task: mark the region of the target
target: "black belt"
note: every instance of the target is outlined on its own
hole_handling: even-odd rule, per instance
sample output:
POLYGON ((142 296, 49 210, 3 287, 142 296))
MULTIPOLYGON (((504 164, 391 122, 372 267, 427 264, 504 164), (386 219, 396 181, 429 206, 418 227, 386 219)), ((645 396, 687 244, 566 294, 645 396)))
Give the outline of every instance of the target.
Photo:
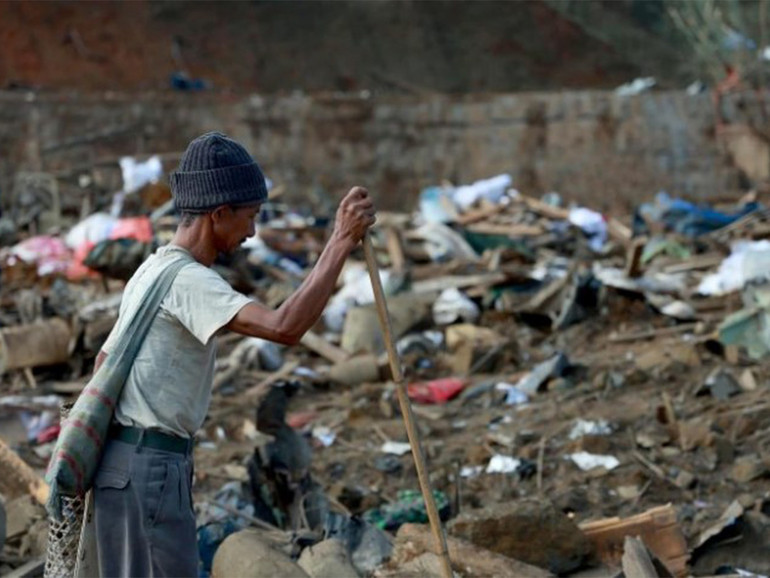
POLYGON ((110 425, 109 437, 129 444, 187 455, 192 449, 192 439, 179 437, 156 430, 124 426, 117 424, 110 425))

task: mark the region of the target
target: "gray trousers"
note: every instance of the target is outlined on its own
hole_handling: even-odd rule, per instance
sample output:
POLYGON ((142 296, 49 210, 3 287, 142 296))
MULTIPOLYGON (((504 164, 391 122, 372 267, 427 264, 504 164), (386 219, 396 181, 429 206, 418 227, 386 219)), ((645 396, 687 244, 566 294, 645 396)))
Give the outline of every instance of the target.
POLYGON ((198 577, 198 555, 195 518, 191 490, 193 468, 191 456, 132 445, 116 440, 108 440, 93 486, 96 535, 101 578, 177 577, 198 577))

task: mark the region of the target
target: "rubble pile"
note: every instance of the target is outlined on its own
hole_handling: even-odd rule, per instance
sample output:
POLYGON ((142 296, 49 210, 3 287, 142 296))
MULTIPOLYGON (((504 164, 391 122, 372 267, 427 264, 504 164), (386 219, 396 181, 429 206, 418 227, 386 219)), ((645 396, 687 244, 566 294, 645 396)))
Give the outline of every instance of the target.
MULTIPOLYGON (((755 195, 711 207, 660 194, 628 215, 609 216, 567 202, 554 192, 537 199, 517 192, 508 174, 465 186, 443 185, 422 190, 414 213, 380 213, 373 235, 396 337, 455 571, 465 576, 627 575, 712 575, 718 573, 770 574, 770 453, 770 363, 770 215, 755 195)), ((196 441, 195 495, 202 575, 373 576, 438 575, 438 564, 388 364, 362 252, 350 259, 321 321, 296 347, 286 348, 258 339, 226 334, 221 338, 211 411, 196 441)), ((38 562, 44 553, 45 521, 34 476, 43 472, 58 431, 58 406, 75 398, 86 382, 95 356, 116 319, 123 283, 148 253, 170 239, 176 220, 158 165, 133 164, 133 183, 113 199, 112 212, 82 213, 66 228, 66 211, 39 193, 47 181, 36 180, 26 204, 2 220, 2 272, 0 292, 0 491, 5 501, 0 513, 0 573, 38 562)), ((264 209, 258 236, 214 265, 233 286, 274 308, 292 293, 317 258, 330 231, 329 214, 295 213, 282 204, 278 187, 264 209)))

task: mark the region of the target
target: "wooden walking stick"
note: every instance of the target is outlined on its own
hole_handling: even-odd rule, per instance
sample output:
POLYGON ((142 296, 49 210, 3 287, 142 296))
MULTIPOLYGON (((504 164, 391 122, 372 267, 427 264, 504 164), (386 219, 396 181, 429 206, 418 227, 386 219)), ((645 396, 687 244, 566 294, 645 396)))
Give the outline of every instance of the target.
POLYGON ((422 493, 424 499, 429 520, 442 565, 442 572, 445 578, 453 578, 446 539, 434 498, 431 487, 424 456, 414 418, 391 328, 391 324, 384 293, 379 274, 379 270, 370 237, 367 233, 363 240, 364 252, 374 294, 376 307, 394 380, 396 384, 399 402, 414 460, 422 493))

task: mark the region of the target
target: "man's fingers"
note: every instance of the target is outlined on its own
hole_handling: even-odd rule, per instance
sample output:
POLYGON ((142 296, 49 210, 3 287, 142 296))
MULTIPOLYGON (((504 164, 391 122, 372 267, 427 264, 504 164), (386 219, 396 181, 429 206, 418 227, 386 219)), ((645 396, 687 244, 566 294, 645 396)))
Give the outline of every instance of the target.
POLYGON ((372 214, 376 212, 374 204, 368 199, 351 202, 348 206, 348 208, 351 212, 372 214))
POLYGON ((358 196, 351 195, 351 197, 345 200, 345 204, 353 206, 362 205, 373 205, 373 201, 368 195, 358 196))
POLYGON ((365 198, 369 196, 368 190, 362 187, 353 187, 349 192, 347 196, 353 199, 360 199, 365 198))
POLYGON ((340 208, 346 219, 353 219, 346 224, 359 232, 355 234, 363 235, 367 229, 373 226, 376 222, 376 209, 367 189, 356 186, 349 191, 343 200, 340 208))

